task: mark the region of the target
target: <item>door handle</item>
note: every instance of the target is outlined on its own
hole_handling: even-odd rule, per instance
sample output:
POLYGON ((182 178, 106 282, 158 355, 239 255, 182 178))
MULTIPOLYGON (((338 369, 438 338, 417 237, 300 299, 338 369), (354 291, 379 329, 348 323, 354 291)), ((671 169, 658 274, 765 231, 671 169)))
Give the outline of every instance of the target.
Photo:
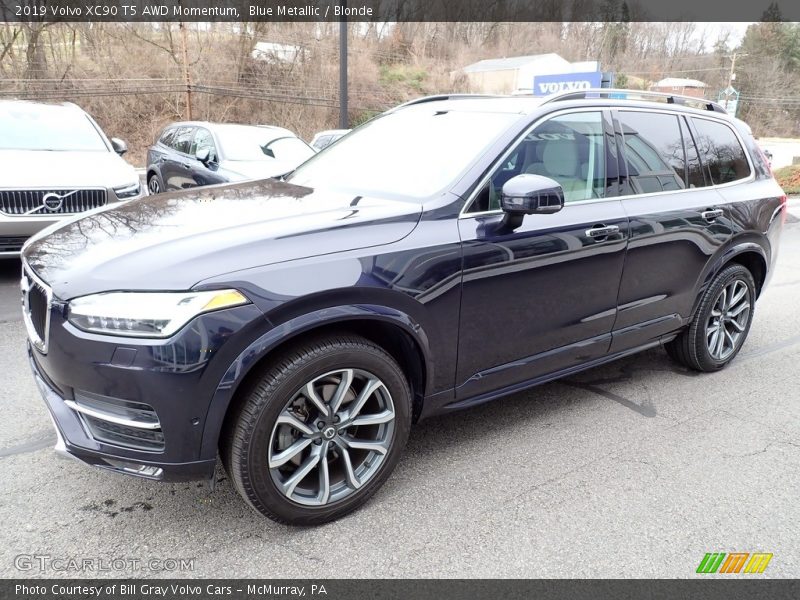
POLYGON ((186 163, 182 163, 182 166, 186 169, 188 170, 191 169, 191 165, 190 165, 186 163))
POLYGON ((724 213, 722 209, 715 208, 717 209, 709 209, 705 211, 701 212, 701 216, 708 221, 712 221, 719 217, 721 217, 724 213))
POLYGON ((586 235, 594 239, 605 238, 611 235, 619 234, 619 226, 613 225, 609 226, 599 225, 586 230, 585 233, 586 235))

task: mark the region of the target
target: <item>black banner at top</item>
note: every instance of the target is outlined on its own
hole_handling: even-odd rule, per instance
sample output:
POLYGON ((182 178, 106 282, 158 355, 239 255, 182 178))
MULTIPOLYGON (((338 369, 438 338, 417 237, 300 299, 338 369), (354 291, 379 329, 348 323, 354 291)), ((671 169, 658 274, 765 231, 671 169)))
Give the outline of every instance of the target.
POLYGON ((32 21, 49 22, 55 21, 86 22, 92 21, 143 22, 185 21, 190 22, 225 21, 260 21, 291 22, 336 21, 346 18, 353 21, 399 22, 407 21, 470 22, 658 21, 743 22, 766 20, 800 21, 800 1, 796 0, 0 0, 0 20, 8 22, 32 21))

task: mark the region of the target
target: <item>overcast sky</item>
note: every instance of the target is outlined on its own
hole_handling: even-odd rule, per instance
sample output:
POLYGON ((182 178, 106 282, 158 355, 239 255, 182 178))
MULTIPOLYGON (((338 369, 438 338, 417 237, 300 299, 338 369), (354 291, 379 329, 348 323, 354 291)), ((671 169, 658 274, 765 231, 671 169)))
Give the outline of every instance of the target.
POLYGON ((747 22, 720 22, 718 23, 698 23, 698 28, 701 33, 705 31, 706 39, 706 51, 711 51, 716 40, 726 31, 730 31, 729 48, 737 47, 744 35, 748 26, 753 23, 747 22))

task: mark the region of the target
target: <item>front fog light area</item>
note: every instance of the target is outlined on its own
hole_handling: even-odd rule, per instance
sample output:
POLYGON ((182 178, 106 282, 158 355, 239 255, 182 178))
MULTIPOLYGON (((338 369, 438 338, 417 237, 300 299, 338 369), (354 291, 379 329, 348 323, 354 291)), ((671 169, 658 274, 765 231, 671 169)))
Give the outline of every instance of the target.
POLYGON ((135 197, 140 195, 141 191, 141 186, 138 181, 130 184, 119 187, 113 188, 114 192, 118 199, 126 199, 135 197))
POLYGON ((245 296, 236 290, 216 290, 197 292, 113 292, 97 294, 77 298, 69 302, 68 313, 68 322, 85 331, 112 335, 142 337, 167 337, 175 333, 193 318, 205 312, 238 306, 249 302, 245 296))

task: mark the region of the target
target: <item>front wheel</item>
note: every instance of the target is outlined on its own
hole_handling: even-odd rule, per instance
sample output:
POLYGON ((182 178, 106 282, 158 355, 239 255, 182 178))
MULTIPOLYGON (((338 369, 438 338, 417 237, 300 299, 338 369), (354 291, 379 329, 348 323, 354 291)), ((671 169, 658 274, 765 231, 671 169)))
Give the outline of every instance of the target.
POLYGON ((755 291, 755 283, 751 273, 746 267, 738 264, 732 264, 721 271, 713 280, 704 294, 691 325, 674 340, 666 345, 667 352, 676 361, 695 370, 709 372, 718 370, 729 364, 738 353, 744 343, 750 328, 754 313, 755 291))
POLYGON ((279 522, 304 525, 320 524, 341 517, 362 505, 388 478, 398 461, 409 434, 411 409, 411 392, 406 378, 394 359, 381 348, 366 339, 349 335, 324 338, 295 347, 270 366, 248 393, 231 422, 228 442, 222 449, 224 463, 239 493, 257 511, 279 522))

